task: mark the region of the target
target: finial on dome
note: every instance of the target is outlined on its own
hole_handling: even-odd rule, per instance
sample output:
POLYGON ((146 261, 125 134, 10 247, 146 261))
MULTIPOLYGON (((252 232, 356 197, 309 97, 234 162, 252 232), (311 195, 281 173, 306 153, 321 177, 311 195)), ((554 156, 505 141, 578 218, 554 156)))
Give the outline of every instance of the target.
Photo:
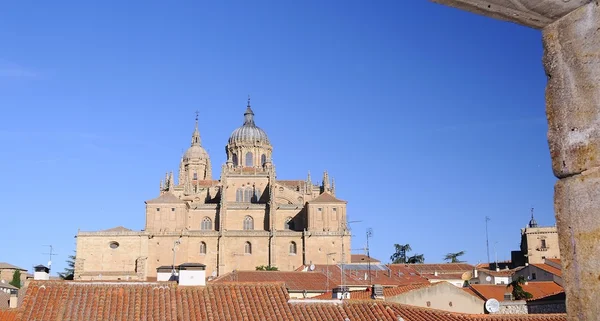
POLYGON ((196 145, 199 146, 201 145, 201 140, 198 128, 198 118, 199 112, 197 111, 194 113, 196 114, 195 121, 195 127, 192 137, 191 147, 192 146, 196 145))
POLYGON ((531 219, 529 223, 529 227, 532 228, 538 227, 538 225, 535 219, 534 218, 534 208, 531 208, 531 219))
POLYGON ((250 105, 250 97, 248 94, 248 99, 247 108, 244 114, 245 118, 244 124, 243 125, 255 126, 254 119, 253 120, 254 114, 250 105))

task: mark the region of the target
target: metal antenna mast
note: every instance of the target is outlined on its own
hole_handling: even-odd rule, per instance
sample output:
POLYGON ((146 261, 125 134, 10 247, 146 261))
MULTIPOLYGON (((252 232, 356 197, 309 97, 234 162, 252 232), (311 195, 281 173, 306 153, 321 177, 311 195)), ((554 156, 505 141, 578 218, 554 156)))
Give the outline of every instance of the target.
POLYGON ((488 221, 492 220, 487 216, 485 217, 486 229, 486 240, 487 256, 488 268, 490 268, 490 258, 489 245, 488 228, 488 221))
POLYGON ((372 229, 373 228, 368 228, 366 232, 366 240, 367 244, 366 246, 368 265, 368 275, 369 283, 373 283, 371 281, 371 265, 369 247, 369 238, 372 237, 373 232, 372 229))
POLYGON ((50 248, 50 249, 49 253, 43 253, 41 254, 48 255, 49 255, 48 268, 50 271, 51 269, 52 259, 52 255, 53 256, 59 255, 53 252, 53 246, 51 245, 44 245, 46 246, 50 248))

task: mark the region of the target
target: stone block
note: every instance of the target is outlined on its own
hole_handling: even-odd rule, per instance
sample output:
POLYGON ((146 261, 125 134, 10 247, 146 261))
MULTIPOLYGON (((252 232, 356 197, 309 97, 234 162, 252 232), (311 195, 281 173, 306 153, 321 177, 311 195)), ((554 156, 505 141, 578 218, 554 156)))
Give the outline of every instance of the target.
POLYGON ((570 320, 597 320, 597 316, 600 316, 600 293, 599 289, 600 285, 600 169, 596 168, 581 174, 559 180, 555 187, 555 207, 563 272, 562 274, 567 298, 567 312, 570 320))
POLYGON ((543 60, 548 79, 546 90, 546 109, 549 127, 548 136, 554 174, 561 179, 600 165, 600 7, 596 1, 583 6, 544 28, 543 33, 544 56, 543 60))

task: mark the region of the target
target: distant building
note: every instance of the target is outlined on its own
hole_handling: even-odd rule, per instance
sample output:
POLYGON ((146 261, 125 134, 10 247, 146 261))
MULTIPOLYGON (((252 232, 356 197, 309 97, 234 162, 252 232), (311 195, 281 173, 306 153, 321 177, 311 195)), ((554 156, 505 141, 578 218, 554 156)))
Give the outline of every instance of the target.
POLYGON ((15 271, 19 270, 20 272, 21 285, 23 285, 28 275, 27 273, 27 269, 22 268, 5 262, 0 262, 0 282, 5 281, 5 283, 8 283, 12 281, 15 271))
POLYGON ((310 176, 300 180, 281 180, 277 178, 272 158, 273 147, 266 133, 255 124, 254 114, 248 101, 242 126, 232 132, 225 147, 226 161, 221 168, 220 179, 213 179, 209 153, 202 147, 197 118, 191 141, 191 145, 181 157, 177 183, 172 172, 160 183, 159 196, 146 202, 145 227, 144 231, 135 231, 122 227, 92 232, 78 232, 75 280, 151 280, 156 278, 156 268, 186 262, 199 262, 205 264, 207 276, 219 276, 235 270, 254 270, 256 266, 274 266, 283 271, 292 271, 303 265, 312 263, 319 264, 350 262, 350 235, 346 221, 346 202, 336 197, 334 182, 325 171, 320 184, 314 184, 310 176))
POLYGON ((557 228, 556 226, 544 227, 539 227, 534 217, 532 209, 531 219, 526 228, 521 229, 521 242, 520 251, 513 251, 511 254, 511 258, 514 266, 523 266, 527 263, 532 264, 543 264, 545 259, 560 259, 560 254, 557 228))
POLYGON ((539 281, 551 281, 556 283, 562 286, 563 284, 561 262, 559 259, 546 259, 544 263, 539 264, 537 263, 529 265, 521 269, 517 272, 515 276, 524 276, 526 280, 532 283, 539 281))

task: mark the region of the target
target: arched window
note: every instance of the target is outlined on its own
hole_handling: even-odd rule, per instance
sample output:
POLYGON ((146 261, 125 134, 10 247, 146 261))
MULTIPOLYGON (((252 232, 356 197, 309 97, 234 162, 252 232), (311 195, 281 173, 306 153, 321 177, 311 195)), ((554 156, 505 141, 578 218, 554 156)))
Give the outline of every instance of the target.
POLYGON ((201 255, 205 255, 207 251, 207 247, 205 242, 200 242, 199 251, 199 252, 201 255))
POLYGON ((254 229, 253 218, 250 216, 246 216, 244 219, 243 225, 243 229, 246 230, 252 230, 254 229))
POLYGON ((202 222, 201 225, 201 230, 212 230, 212 221, 209 217, 205 217, 202 222))
POLYGON ((264 166, 266 162, 266 156, 267 155, 263 154, 261 156, 261 165, 264 166))
POLYGON ((252 201, 253 191, 253 187, 247 187, 244 191, 244 202, 250 202, 252 201))
POLYGON ((261 192, 260 189, 256 188, 254 190, 254 195, 252 201, 253 203, 257 203, 259 200, 261 196, 261 192))
POLYGON ((252 152, 247 152, 246 155, 245 166, 248 167, 252 167, 253 165, 253 156, 252 152))
POLYGON ((252 254, 252 246, 250 242, 245 242, 244 253, 247 254, 252 254))
POLYGON ((233 153, 232 156, 232 161, 234 166, 238 166, 239 165, 238 162, 238 157, 236 153, 233 153))
POLYGON ((236 191, 236 202, 243 202, 244 200, 244 190, 242 188, 238 188, 236 191))
POLYGON ((297 247, 296 243, 292 241, 289 246, 289 253, 290 255, 294 255, 297 254, 297 247))
POLYGON ((292 218, 290 217, 288 217, 285 221, 284 229, 287 230, 293 230, 294 228, 294 223, 292 218))

